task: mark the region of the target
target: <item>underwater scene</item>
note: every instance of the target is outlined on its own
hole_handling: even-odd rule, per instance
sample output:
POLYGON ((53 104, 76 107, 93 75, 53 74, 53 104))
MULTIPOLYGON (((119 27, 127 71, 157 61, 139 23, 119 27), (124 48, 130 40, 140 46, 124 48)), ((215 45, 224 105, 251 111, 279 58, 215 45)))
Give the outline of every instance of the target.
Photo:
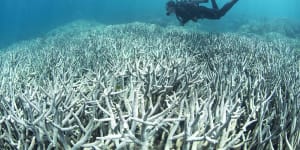
POLYGON ((172 0, 6 0, 0 0, 0 150, 7 150, 69 150, 182 150, 300 150, 300 17, 300 0, 172 0))

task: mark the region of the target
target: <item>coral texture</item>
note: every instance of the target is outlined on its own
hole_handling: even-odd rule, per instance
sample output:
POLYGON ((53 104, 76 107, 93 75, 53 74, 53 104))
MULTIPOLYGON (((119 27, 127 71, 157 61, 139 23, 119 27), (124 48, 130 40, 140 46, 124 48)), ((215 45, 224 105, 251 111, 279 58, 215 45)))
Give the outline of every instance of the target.
POLYGON ((150 24, 137 23, 108 26, 83 23, 78 22, 55 30, 44 37, 13 45, 0 53, 0 149, 144 149, 233 149, 296 149, 300 139, 299 105, 300 87, 299 73, 300 69, 299 55, 283 41, 267 42, 230 33, 217 34, 207 33, 197 33, 174 28, 169 29, 150 24))

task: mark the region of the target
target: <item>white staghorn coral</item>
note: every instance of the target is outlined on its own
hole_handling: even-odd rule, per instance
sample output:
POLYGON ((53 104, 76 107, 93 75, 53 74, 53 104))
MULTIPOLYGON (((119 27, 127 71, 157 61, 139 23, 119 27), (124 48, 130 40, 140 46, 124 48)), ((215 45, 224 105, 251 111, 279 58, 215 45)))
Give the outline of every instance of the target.
POLYGON ((46 37, 14 45, 1 54, 0 89, 0 149, 43 149, 55 147, 59 149, 178 149, 228 149, 233 148, 256 149, 287 148, 296 149, 299 144, 299 85, 299 54, 294 53, 293 49, 283 43, 266 42, 229 33, 219 34, 198 33, 164 28, 154 25, 136 23, 110 26, 77 24, 70 25, 52 32, 46 37))

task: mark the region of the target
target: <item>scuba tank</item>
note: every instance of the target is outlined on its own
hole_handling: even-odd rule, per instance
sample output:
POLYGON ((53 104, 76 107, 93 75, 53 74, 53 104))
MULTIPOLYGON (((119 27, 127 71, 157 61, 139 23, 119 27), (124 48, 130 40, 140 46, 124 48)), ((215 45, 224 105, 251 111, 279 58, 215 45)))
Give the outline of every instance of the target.
POLYGON ((206 3, 209 1, 207 0, 176 0, 176 2, 188 2, 199 3, 197 4, 202 3, 206 3))

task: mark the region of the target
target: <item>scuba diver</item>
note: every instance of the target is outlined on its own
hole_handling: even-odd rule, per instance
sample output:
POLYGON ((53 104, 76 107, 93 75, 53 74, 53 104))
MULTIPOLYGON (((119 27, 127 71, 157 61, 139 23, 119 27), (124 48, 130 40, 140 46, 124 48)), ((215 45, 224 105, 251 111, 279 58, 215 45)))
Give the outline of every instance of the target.
POLYGON ((172 14, 174 12, 181 25, 187 24, 186 23, 190 20, 191 20, 195 22, 199 19, 204 19, 202 18, 211 19, 219 19, 226 14, 226 12, 232 8, 233 6, 238 0, 232 0, 224 5, 220 10, 217 5, 215 0, 211 0, 212 6, 214 8, 208 8, 204 6, 199 6, 199 3, 203 2, 207 2, 207 0, 197 1, 193 2, 193 1, 186 2, 188 1, 175 2, 171 0, 166 4, 166 8, 167 12, 166 15, 168 16, 172 14))

